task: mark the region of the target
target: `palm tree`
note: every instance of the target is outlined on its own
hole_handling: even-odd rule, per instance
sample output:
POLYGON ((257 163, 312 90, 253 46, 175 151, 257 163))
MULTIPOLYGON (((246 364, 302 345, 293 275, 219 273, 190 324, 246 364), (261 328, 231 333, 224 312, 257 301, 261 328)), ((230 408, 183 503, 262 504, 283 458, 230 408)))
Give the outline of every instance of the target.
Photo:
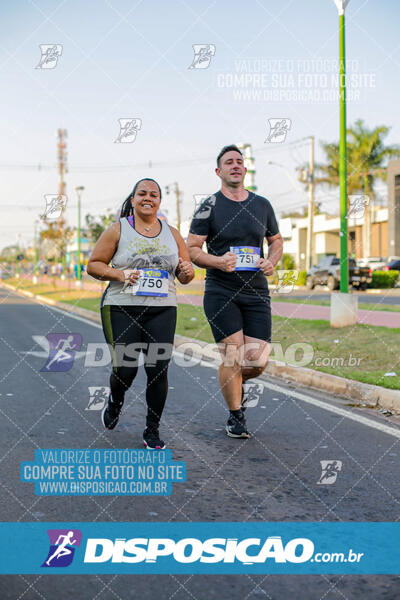
MULTIPOLYGON (((363 120, 359 119, 347 131, 347 187, 348 195, 355 194, 361 194, 369 196, 369 203, 365 206, 363 232, 363 253, 365 257, 371 256, 371 206, 374 200, 374 186, 377 179, 386 180, 386 159, 400 157, 400 147, 396 145, 386 146, 384 140, 390 132, 390 127, 382 125, 368 130, 363 120)), ((323 183, 336 188, 339 184, 339 143, 321 143, 326 155, 327 163, 317 167, 321 177, 316 178, 316 183, 323 183)))

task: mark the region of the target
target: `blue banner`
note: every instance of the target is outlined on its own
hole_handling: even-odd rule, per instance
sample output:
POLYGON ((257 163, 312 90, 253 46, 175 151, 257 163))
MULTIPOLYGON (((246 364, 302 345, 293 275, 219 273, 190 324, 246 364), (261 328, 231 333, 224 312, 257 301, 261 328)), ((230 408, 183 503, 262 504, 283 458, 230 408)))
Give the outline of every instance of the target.
POLYGON ((270 522, 168 522, 116 523, 112 522, 30 523, 0 523, 1 555, 0 574, 130 574, 240 574, 400 574, 400 523, 353 523, 334 522, 330 523, 270 522))

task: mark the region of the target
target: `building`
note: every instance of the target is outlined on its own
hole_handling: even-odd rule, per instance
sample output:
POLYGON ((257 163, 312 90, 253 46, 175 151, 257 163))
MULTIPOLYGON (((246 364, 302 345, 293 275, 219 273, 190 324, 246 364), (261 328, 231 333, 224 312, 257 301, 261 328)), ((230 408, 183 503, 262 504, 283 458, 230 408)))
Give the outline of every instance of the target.
MULTIPOLYGON (((322 214, 314 216, 313 227, 313 252, 312 263, 317 264, 321 258, 330 255, 340 256, 340 217, 326 214, 322 214)), ((284 252, 293 256, 299 269, 306 270, 306 251, 308 218, 289 218, 280 219, 279 224, 281 233, 284 239, 284 252)), ((388 207, 373 207, 372 214, 371 243, 371 256, 384 257, 400 255, 400 247, 397 254, 389 251, 388 234, 388 207)), ((362 235, 363 217, 349 218, 348 226, 349 236, 349 255, 357 259, 364 258, 362 235)))
MULTIPOLYGON (((77 233, 75 232, 72 240, 67 244, 66 251, 66 261, 68 266, 72 266, 78 262, 78 242, 77 233)), ((81 263, 86 264, 88 258, 94 245, 90 243, 84 232, 81 236, 80 242, 81 258, 81 263)))
POLYGON ((388 223, 389 255, 400 256, 400 159, 390 161, 388 165, 387 179, 388 189, 388 206, 390 218, 388 223))

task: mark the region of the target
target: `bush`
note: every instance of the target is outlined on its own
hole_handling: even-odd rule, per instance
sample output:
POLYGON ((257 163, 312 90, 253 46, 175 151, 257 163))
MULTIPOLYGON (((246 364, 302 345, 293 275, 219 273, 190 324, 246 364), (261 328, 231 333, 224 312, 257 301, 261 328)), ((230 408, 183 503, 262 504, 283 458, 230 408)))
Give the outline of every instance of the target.
POLYGON ((399 277, 399 271, 392 270, 388 271, 381 271, 377 270, 372 272, 372 277, 371 288, 393 288, 395 285, 399 277))
POLYGON ((282 257, 283 261, 283 270, 294 270, 296 267, 295 259, 292 255, 287 253, 283 253, 282 257))
POLYGON ((307 285, 306 284, 307 271, 303 270, 304 271, 299 271, 298 275, 298 279, 296 283, 296 285, 303 286, 307 285))

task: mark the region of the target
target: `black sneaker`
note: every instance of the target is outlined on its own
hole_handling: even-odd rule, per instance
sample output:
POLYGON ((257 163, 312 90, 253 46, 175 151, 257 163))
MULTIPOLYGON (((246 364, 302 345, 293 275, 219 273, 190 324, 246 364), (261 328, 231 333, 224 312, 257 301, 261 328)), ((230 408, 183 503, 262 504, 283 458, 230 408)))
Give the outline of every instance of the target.
POLYGON ((107 403, 102 412, 101 416, 103 424, 106 429, 110 430, 114 429, 118 422, 122 406, 122 404, 115 403, 112 398, 110 393, 107 403))
POLYGON ((150 426, 145 429, 143 433, 143 442, 145 447, 149 450, 162 450, 166 448, 164 441, 160 439, 159 434, 158 427, 154 426, 150 426))
POLYGON ((250 438, 250 434, 247 430, 245 417, 244 418, 243 410, 236 416, 231 413, 230 414, 226 427, 226 432, 229 437, 238 438, 250 438))

